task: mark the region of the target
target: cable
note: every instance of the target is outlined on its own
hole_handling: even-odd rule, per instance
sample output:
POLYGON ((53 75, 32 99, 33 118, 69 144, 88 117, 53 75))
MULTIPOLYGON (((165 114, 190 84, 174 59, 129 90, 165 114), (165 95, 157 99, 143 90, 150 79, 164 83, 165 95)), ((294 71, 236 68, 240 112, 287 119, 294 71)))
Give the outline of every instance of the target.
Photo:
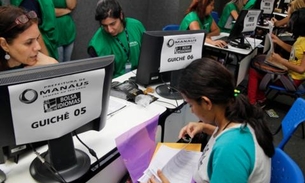
POLYGON ((98 157, 95 151, 89 147, 79 138, 78 134, 77 134, 74 130, 73 133, 79 141, 79 142, 85 146, 88 150, 91 155, 95 158, 96 158, 98 164, 98 168, 100 168, 99 158, 98 157))
POLYGON ((53 176, 54 174, 54 178, 56 178, 59 182, 66 183, 67 183, 63 176, 48 162, 46 161, 44 157, 42 157, 40 153, 36 151, 36 150, 31 143, 30 145, 33 151, 36 155, 37 157, 41 162, 52 174, 53 176))

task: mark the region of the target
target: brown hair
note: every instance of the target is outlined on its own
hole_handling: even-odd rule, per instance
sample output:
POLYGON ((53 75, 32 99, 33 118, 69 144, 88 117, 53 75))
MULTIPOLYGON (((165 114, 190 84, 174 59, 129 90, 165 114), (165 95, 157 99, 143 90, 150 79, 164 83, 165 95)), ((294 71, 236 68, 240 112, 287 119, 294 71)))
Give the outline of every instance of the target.
MULTIPOLYGON (((26 23, 22 24, 17 24, 19 25, 14 26, 16 23, 16 18, 22 15, 26 15, 28 12, 25 10, 14 6, 8 5, 4 6, 0 6, 0 37, 4 38, 8 44, 11 44, 15 38, 17 38, 19 34, 20 34, 26 30, 32 25, 35 23, 37 24, 38 23, 38 19, 37 18, 31 19, 26 23), (11 29, 9 28, 12 27, 11 29)), ((6 53, 0 45, 0 71, 9 69, 8 68, 7 61, 4 57, 6 53)))
POLYGON ((201 20, 203 21, 206 16, 206 8, 209 4, 213 2, 215 0, 193 0, 191 4, 187 10, 186 9, 186 14, 191 13, 189 12, 195 11, 200 19, 201 20))

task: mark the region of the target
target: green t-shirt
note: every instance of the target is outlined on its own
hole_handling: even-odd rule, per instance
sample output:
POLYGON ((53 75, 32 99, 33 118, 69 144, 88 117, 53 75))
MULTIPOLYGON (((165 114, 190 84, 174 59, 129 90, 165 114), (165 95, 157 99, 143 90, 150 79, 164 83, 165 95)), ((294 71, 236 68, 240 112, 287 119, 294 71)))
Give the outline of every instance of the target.
POLYGON ((221 32, 225 32, 230 33, 231 30, 233 26, 233 21, 234 19, 232 15, 231 16, 231 12, 235 10, 238 14, 239 11, 237 7, 233 2, 230 2, 226 4, 222 12, 221 16, 219 20, 218 25, 221 31, 221 32))
MULTIPOLYGON (((40 7, 39 8, 41 11, 42 17, 39 17, 43 20, 41 24, 39 24, 39 29, 43 38, 45 44, 48 50, 50 56, 56 59, 58 59, 57 42, 58 38, 58 34, 56 30, 56 22, 55 9, 52 0, 37 0, 37 3, 38 1, 40 7)), ((10 0, 11 5, 20 6, 21 3, 27 0, 10 0)))
MULTIPOLYGON (((57 25, 56 24, 56 29, 58 36, 58 46, 61 46, 68 45, 74 41, 76 36, 76 27, 73 19, 70 13, 59 17, 56 17, 56 21, 57 25)), ((66 0, 53 0, 54 6, 56 8, 67 8, 66 0)))
POLYGON ((252 9, 256 1, 257 0, 248 0, 248 1, 244 7, 242 8, 246 10, 252 9))
POLYGON ((128 44, 126 34, 126 32, 128 33, 130 50, 129 62, 131 63, 131 68, 132 70, 137 68, 139 59, 140 51, 142 40, 142 36, 145 29, 142 23, 136 19, 130 18, 125 18, 126 23, 126 31, 122 32, 115 37, 112 36, 103 29, 102 27, 98 29, 92 38, 89 43, 89 47, 93 47, 96 52, 98 56, 115 55, 114 72, 114 77, 117 77, 121 75, 125 74, 125 66, 128 61, 127 54, 124 49, 128 50, 128 44), (123 46, 117 41, 120 40, 123 46))
POLYGON ((202 21, 201 21, 196 12, 192 11, 185 16, 180 24, 180 26, 179 30, 189 30, 189 24, 190 26, 191 22, 196 21, 199 23, 200 27, 200 29, 205 30, 208 32, 211 32, 211 27, 213 20, 212 16, 210 15, 209 15, 202 21))

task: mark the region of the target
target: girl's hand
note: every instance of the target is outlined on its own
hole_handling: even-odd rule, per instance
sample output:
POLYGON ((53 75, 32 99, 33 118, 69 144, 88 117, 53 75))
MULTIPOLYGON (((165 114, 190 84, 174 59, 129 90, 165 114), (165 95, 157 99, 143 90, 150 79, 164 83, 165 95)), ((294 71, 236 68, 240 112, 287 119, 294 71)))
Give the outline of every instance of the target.
POLYGON ((179 135, 179 139, 183 138, 185 135, 189 135, 192 138, 198 133, 202 132, 203 130, 204 123, 192 122, 189 123, 189 124, 183 127, 180 131, 179 135))
MULTIPOLYGON (((161 181, 161 183, 171 183, 169 181, 164 175, 160 169, 159 171, 158 169, 157 174, 161 181)), ((149 183, 158 183, 158 182, 154 176, 150 178, 148 182, 149 183)))

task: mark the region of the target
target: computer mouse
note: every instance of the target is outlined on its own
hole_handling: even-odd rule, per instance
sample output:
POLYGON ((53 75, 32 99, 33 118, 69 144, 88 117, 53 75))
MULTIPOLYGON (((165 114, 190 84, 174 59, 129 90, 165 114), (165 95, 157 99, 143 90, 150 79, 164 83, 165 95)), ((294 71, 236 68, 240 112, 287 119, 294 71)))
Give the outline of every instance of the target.
POLYGON ((6 179, 6 175, 1 169, 0 172, 0 183, 4 183, 4 182, 6 179))

